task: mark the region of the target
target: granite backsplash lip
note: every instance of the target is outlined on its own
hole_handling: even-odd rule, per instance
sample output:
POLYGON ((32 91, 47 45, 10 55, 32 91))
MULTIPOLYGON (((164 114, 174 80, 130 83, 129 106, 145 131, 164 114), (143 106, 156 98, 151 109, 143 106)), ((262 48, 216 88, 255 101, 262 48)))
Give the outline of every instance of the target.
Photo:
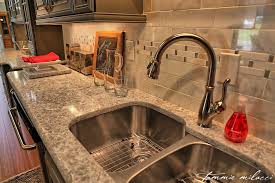
POLYGON ((213 127, 209 129, 200 128, 196 123, 197 117, 196 113, 190 111, 178 106, 165 101, 136 89, 131 89, 127 97, 123 98, 118 98, 109 93, 104 92, 104 88, 95 87, 91 78, 78 73, 74 71, 70 74, 30 80, 28 80, 20 70, 8 73, 9 81, 19 97, 30 117, 42 140, 64 178, 68 182, 100 182, 113 183, 114 181, 90 156, 90 155, 69 130, 70 125, 81 119, 91 117, 110 110, 114 110, 123 106, 136 104, 149 105, 156 109, 180 119, 186 121, 186 131, 207 142, 231 154, 238 156, 273 175, 275 175, 275 145, 249 135, 247 139, 243 144, 235 144, 226 140, 223 135, 223 126, 219 123, 213 121, 213 127))

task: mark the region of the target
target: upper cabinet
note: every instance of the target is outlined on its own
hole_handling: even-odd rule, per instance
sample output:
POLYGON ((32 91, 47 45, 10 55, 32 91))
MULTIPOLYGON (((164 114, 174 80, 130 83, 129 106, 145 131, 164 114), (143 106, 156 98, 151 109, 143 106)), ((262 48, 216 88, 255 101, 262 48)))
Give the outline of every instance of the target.
POLYGON ((98 21, 126 22, 146 22, 146 17, 143 13, 143 0, 34 0, 36 8, 36 21, 38 24, 59 23, 77 22, 98 21))
POLYGON ((11 17, 11 22, 14 22, 23 24, 24 22, 23 13, 21 4, 21 0, 7 0, 6 5, 7 3, 7 8, 9 13, 10 19, 11 17))
POLYGON ((63 16, 73 14, 73 1, 71 0, 48 0, 48 1, 50 8, 50 16, 63 16))

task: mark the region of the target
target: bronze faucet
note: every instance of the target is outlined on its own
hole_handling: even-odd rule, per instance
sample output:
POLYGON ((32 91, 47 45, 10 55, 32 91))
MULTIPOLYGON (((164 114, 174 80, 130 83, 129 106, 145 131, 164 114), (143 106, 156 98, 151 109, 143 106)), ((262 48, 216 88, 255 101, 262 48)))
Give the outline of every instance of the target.
POLYGON ((211 127, 212 123, 212 119, 218 114, 224 111, 226 107, 225 103, 227 87, 230 82, 230 79, 226 79, 223 84, 222 98, 217 102, 213 102, 213 95, 215 79, 216 65, 216 60, 215 53, 213 49, 210 45, 208 41, 198 35, 185 33, 176 34, 169 37, 161 43, 152 60, 147 67, 147 74, 149 78, 153 79, 157 79, 159 74, 160 66, 160 61, 163 54, 166 49, 171 45, 176 42, 184 40, 188 41, 192 41, 200 45, 204 49, 208 56, 209 65, 208 68, 208 75, 204 97, 200 106, 198 117, 198 125, 202 127, 207 128, 211 127))

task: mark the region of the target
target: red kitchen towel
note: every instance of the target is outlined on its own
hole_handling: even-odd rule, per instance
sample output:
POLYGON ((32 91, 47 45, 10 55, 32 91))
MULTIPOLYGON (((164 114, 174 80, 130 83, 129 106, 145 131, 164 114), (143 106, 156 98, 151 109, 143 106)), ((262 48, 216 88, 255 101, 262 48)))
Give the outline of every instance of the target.
POLYGON ((22 57, 22 60, 25 62, 35 63, 46 62, 59 60, 59 56, 54 53, 55 52, 50 52, 49 54, 45 55, 38 56, 28 57, 22 57))

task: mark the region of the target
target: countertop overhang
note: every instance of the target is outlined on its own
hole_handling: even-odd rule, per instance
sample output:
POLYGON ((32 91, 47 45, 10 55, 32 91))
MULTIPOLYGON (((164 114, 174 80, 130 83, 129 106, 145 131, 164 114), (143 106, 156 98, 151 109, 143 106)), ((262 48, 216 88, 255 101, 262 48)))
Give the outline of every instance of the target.
POLYGON ((131 89, 127 97, 123 98, 118 98, 109 93, 104 92, 104 88, 94 86, 92 78, 83 75, 74 71, 70 74, 29 80, 24 75, 22 71, 16 71, 8 73, 8 78, 12 86, 22 102, 42 140, 64 178, 66 182, 91 182, 95 183, 98 182, 113 183, 114 181, 98 164, 68 129, 72 124, 82 119, 94 116, 107 111, 114 110, 123 106, 131 105, 135 104, 150 105, 163 112, 168 111, 167 115, 173 115, 178 118, 183 119, 186 123, 186 131, 191 134, 203 140, 228 153, 239 157, 263 170, 270 174, 275 175, 275 145, 252 136, 248 136, 247 140, 241 144, 235 144, 226 140, 223 135, 223 125, 214 121, 212 128, 202 128, 197 125, 197 114, 193 112, 136 89, 131 89))

